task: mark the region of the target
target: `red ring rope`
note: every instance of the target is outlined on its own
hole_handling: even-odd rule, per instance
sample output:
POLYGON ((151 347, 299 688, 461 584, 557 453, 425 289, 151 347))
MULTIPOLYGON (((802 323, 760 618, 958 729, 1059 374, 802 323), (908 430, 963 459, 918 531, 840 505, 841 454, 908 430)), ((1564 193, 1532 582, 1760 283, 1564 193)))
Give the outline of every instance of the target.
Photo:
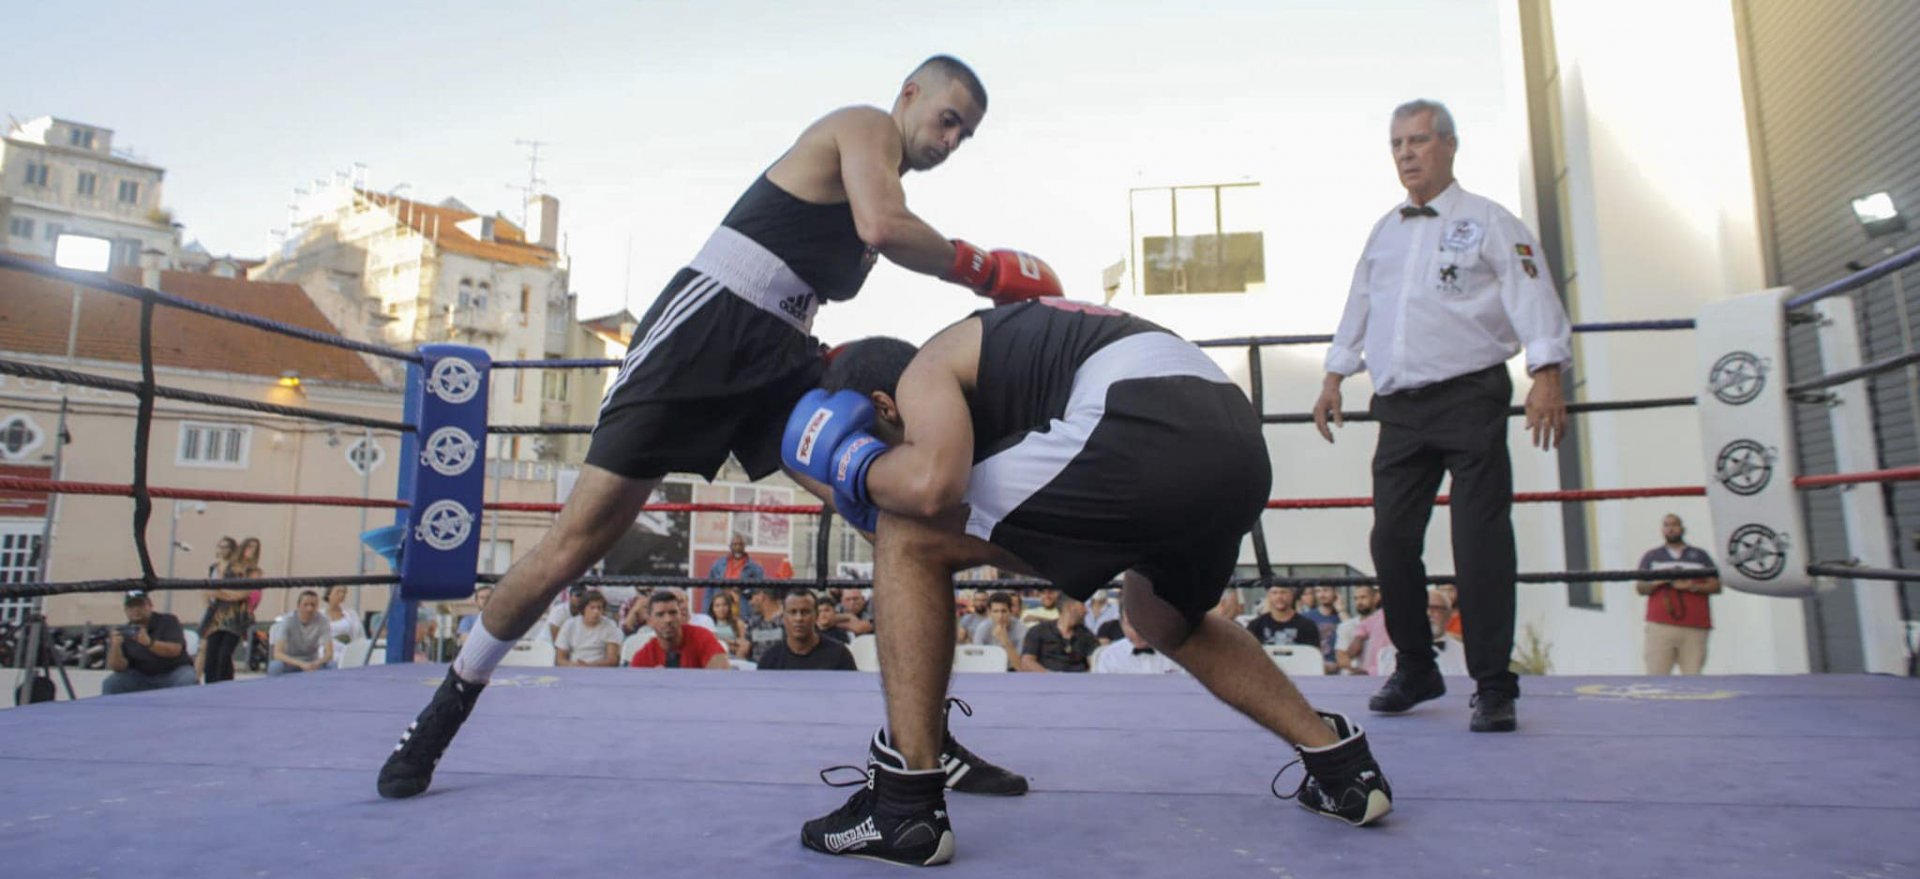
MULTIPOLYGON (((154 498, 260 504, 281 503, 299 505, 400 509, 411 506, 405 501, 337 496, 231 492, 155 487, 148 492, 154 498)), ((1514 503, 1557 503, 1669 497, 1704 497, 1704 486, 1669 486, 1643 488, 1566 490, 1514 493, 1514 503)), ((117 496, 132 496, 131 485, 0 476, 0 491, 117 496)), ((1804 489, 1877 482, 1903 482, 1920 480, 1920 465, 1849 473, 1796 477, 1794 486, 1804 489)), ((642 510, 654 512, 725 512, 812 515, 821 513, 821 505, 774 505, 711 503, 667 503, 645 505, 642 510)), ((1327 497, 1268 500, 1267 509, 1331 509, 1371 507, 1371 497, 1327 497)), ((486 504, 484 509, 501 512, 560 512, 562 504, 503 502, 486 504)), ((1448 495, 1439 495, 1436 504, 1449 504, 1448 495)))

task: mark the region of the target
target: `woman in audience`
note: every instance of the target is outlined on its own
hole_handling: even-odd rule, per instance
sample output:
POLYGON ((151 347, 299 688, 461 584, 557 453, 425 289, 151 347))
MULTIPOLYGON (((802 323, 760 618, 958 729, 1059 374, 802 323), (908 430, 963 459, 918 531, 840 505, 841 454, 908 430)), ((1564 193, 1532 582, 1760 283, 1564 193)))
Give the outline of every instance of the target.
POLYGON ((716 638, 735 656, 744 656, 750 643, 745 640, 746 626, 740 614, 736 597, 731 591, 722 590, 715 593, 710 604, 710 614, 714 623, 712 630, 716 638))
POLYGON ((345 586, 332 586, 327 592, 325 606, 323 612, 328 622, 330 635, 336 645, 334 653, 337 660, 340 655, 340 647, 364 638, 364 630, 357 615, 344 605, 349 595, 349 588, 345 586))
MULTIPOLYGON (((221 588, 210 591, 208 608, 202 618, 201 633, 202 637, 201 660, 203 679, 208 684, 232 680, 234 672, 233 659, 235 652, 251 632, 254 622, 250 590, 221 588)), ((257 562, 260 541, 250 537, 236 548, 231 538, 223 538, 216 550, 220 558, 209 573, 214 580, 257 579, 261 574, 257 562), (247 554, 248 546, 252 548, 252 563, 247 554)))

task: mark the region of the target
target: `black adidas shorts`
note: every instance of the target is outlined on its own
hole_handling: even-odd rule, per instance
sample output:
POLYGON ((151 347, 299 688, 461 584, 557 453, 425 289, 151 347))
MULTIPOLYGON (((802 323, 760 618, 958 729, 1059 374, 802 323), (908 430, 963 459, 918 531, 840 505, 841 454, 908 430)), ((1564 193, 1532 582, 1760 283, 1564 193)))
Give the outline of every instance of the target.
POLYGON ((1130 568, 1151 579, 1155 593, 1195 625, 1217 603, 1238 562, 1241 542, 1264 508, 1271 485, 1271 468, 1259 421, 1245 395, 1197 349, 1171 335, 1153 334, 1115 342, 1109 350, 1142 340, 1121 364, 1105 375, 1089 375, 1108 348, 1097 353, 1078 371, 1066 416, 1043 431, 1035 431, 975 465, 969 488, 969 533, 1011 551, 1064 592, 1082 601, 1130 568))
POLYGON ((787 416, 799 397, 816 385, 824 369, 821 345, 804 331, 737 296, 711 278, 690 268, 679 272, 639 324, 622 367, 604 401, 585 461, 634 480, 660 477, 670 473, 695 473, 711 479, 732 453, 754 480, 780 469, 779 443, 787 416))

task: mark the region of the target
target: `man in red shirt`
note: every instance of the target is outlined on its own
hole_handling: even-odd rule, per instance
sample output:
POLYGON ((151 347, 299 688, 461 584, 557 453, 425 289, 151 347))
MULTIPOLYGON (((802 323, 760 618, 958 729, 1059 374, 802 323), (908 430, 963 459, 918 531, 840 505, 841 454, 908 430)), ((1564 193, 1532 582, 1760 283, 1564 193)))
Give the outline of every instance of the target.
POLYGON ((727 650, 708 629, 688 624, 682 619, 679 598, 672 591, 660 590, 649 595, 648 621, 656 636, 634 654, 629 666, 637 668, 731 669, 727 650))
MULTIPOLYGON (((1644 656, 1648 675, 1669 675, 1677 663, 1682 674, 1698 675, 1704 665, 1708 634, 1712 626, 1708 597, 1721 591, 1721 584, 1715 576, 1686 579, 1653 579, 1636 582, 1638 594, 1649 596, 1646 618, 1644 656)), ((1669 514, 1662 521, 1663 545, 1650 550, 1643 555, 1638 568, 1644 571, 1714 567, 1714 562, 1707 553, 1684 542, 1685 528, 1680 516, 1669 514)))

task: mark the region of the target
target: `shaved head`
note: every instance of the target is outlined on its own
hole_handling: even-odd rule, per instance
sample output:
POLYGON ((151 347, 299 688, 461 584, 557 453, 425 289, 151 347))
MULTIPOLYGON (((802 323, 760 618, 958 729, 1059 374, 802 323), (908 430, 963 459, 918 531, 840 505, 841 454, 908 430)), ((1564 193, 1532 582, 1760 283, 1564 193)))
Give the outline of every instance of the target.
POLYGON ((957 81, 964 87, 982 112, 987 109, 988 99, 984 85, 972 69, 963 62, 949 55, 935 55, 922 62, 909 76, 905 82, 919 82, 924 90, 932 84, 957 81))

